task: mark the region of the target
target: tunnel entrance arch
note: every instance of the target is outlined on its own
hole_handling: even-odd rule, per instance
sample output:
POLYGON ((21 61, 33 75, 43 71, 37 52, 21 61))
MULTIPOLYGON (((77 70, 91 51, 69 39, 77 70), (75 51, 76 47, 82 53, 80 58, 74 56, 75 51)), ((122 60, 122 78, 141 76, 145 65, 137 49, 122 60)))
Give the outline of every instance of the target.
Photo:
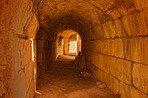
POLYGON ((58 47, 57 52, 57 58, 58 56, 59 55, 74 55, 74 56, 78 55, 79 52, 81 52, 81 39, 80 35, 76 32, 72 30, 66 30, 62 32, 57 35, 57 42, 56 40, 57 44, 57 49, 58 47))
MULTIPOLYGON (((49 34, 48 36, 50 37, 45 37, 45 40, 42 36, 42 40, 37 34, 37 40, 36 38, 37 44, 37 62, 38 70, 38 74, 42 74, 46 73, 46 72, 48 68, 48 66, 52 65, 52 61, 53 62, 57 61, 58 55, 68 55, 77 56, 79 52, 82 52, 82 40, 81 35, 74 30, 69 28, 69 27, 65 29, 65 28, 63 29, 62 27, 53 34, 49 34), (77 51, 74 53, 70 53, 70 42, 72 42, 75 41, 77 42, 77 51)), ((40 30, 38 32, 40 33, 44 31, 40 30)))

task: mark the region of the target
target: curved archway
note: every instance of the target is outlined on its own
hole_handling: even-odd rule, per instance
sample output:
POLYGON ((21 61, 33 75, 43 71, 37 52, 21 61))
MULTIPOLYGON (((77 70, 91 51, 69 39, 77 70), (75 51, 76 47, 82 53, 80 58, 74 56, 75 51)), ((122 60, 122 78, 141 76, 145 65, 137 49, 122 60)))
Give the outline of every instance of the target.
POLYGON ((46 67, 51 63, 47 61, 54 61, 56 57, 56 46, 57 34, 62 31, 69 29, 78 32, 81 37, 83 42, 82 47, 83 55, 86 59, 86 65, 88 69, 92 72, 95 77, 106 84, 109 89, 115 94, 120 94, 124 97, 137 97, 147 98, 148 94, 147 86, 148 82, 147 76, 148 54, 147 50, 148 32, 147 28, 148 26, 148 0, 80 0, 13 0, 1 0, 0 3, 0 61, 0 92, 0 97, 9 97, 7 98, 16 97, 24 97, 29 98, 33 97, 36 83, 35 80, 36 70, 34 70, 36 67, 36 61, 38 68, 39 72, 45 72, 47 68, 46 67), (37 61, 36 58, 36 51, 37 53, 37 61))
POLYGON ((65 55, 70 55, 71 49, 76 48, 74 49, 76 49, 74 54, 72 55, 77 55, 79 51, 80 53, 81 49, 81 38, 78 33, 72 30, 66 30, 62 32, 57 35, 58 37, 57 36, 57 41, 56 41, 58 45, 57 44, 58 48, 58 53, 56 54, 65 55), (72 47, 74 48, 70 47, 70 42, 73 42, 71 41, 75 42, 75 43, 76 46, 72 47))

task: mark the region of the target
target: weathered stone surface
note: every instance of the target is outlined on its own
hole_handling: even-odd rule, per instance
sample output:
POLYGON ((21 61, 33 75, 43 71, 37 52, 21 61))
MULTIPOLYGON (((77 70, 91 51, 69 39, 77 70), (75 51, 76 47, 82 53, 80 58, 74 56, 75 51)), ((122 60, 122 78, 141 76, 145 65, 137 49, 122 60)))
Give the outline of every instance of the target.
MULTIPOLYGON (((93 68, 92 70, 93 74, 98 80, 103 81, 104 79, 104 73, 103 75, 104 72, 99 69, 97 69, 93 68)), ((96 66, 91 66, 94 67, 96 66)))
POLYGON ((112 92, 116 95, 118 93, 119 89, 119 81, 114 77, 107 73, 103 73, 103 79, 104 77, 103 82, 105 82, 108 88, 111 89, 112 92))
POLYGON ((124 58, 124 44, 123 39, 118 38, 120 39, 115 39, 114 42, 114 56, 122 58, 124 58))
POLYGON ((115 39, 106 40, 104 41, 102 46, 99 47, 101 47, 101 51, 100 52, 104 54, 118 57, 123 58, 124 58, 124 46, 123 39, 119 38, 115 39))
POLYGON ((119 82, 119 93, 121 94, 121 98, 131 98, 131 93, 130 95, 131 91, 131 86, 127 85, 122 82, 119 82))
POLYGON ((148 1, 147 0, 143 0, 139 1, 140 0, 134 0, 136 10, 141 10, 148 7, 148 1))
POLYGON ((14 80, 12 86, 13 86, 12 90, 13 88, 12 94, 13 92, 13 97, 18 98, 25 98, 27 90, 26 92, 27 87, 26 89, 25 84, 25 74, 22 69, 18 74, 16 79, 14 80), (16 87, 16 85, 17 85, 17 86, 16 87))
POLYGON ((5 95, 6 89, 3 83, 0 81, 0 98, 4 93, 5 95))
POLYGON ((30 19, 29 17, 27 24, 26 22, 25 31, 26 35, 30 36, 28 37, 34 39, 36 38, 36 36, 37 32, 39 28, 39 24, 35 14, 34 13, 31 17, 30 15, 30 19))
POLYGON ((126 16, 128 13, 127 9, 122 8, 118 8, 118 10, 121 15, 122 16, 126 16))
POLYGON ((115 67, 115 73, 114 71, 115 74, 114 75, 120 80, 130 85, 131 83, 131 75, 132 71, 131 73, 132 69, 132 63, 129 61, 128 61, 121 59, 117 59, 115 67))
POLYGON ((32 79, 29 85, 29 89, 28 87, 27 92, 25 98, 33 98, 35 94, 36 84, 34 79, 32 79))
POLYGON ((117 36, 115 30, 114 25, 113 27, 113 22, 111 21, 104 23, 103 26, 105 37, 106 38, 113 38, 117 36))
POLYGON ((130 38, 124 39, 125 49, 125 58, 126 58, 133 61, 138 62, 139 62, 143 63, 148 64, 148 60, 147 62, 148 56, 148 50, 147 52, 148 48, 148 45, 146 43, 148 42, 148 38, 146 37, 138 37, 134 38, 130 38))
POLYGON ((23 58, 22 62, 23 61, 22 63, 24 64, 24 65, 30 62, 32 58, 32 53, 33 55, 32 50, 32 45, 31 47, 32 42, 29 40, 28 40, 23 43, 23 47, 24 47, 22 52, 23 58))
POLYGON ((93 69, 93 74, 96 78, 102 82, 104 82, 107 86, 110 90, 111 88, 111 91, 115 94, 117 94, 119 90, 119 81, 114 77, 108 73, 105 72, 99 69, 93 69))
POLYGON ((136 89, 137 88, 132 87, 131 90, 131 98, 148 98, 148 95, 145 94, 136 89))
POLYGON ((117 19, 117 18, 121 17, 121 16, 118 10, 113 10, 109 13, 110 15, 113 19, 117 19))
POLYGON ((101 49, 101 53, 108 55, 110 55, 114 56, 115 54, 114 50, 115 52, 115 43, 114 45, 115 41, 111 39, 106 39, 108 40, 103 41, 103 44, 101 49))
POLYGON ((116 58, 109 56, 107 56, 99 54, 92 54, 94 55, 92 63, 96 66, 108 73, 114 74, 112 73, 116 70, 114 70, 116 58), (97 57, 97 61, 96 59, 97 57))
POLYGON ((148 94, 148 65, 138 64, 135 63, 133 66, 132 75, 133 81, 133 85, 137 88, 143 92, 148 94))
POLYGON ((32 62, 30 62, 27 64, 26 65, 24 70, 25 72, 25 83, 27 90, 29 89, 30 85, 30 84, 34 78, 34 71, 35 65, 34 67, 34 62, 30 61, 32 62))
POLYGON ((115 94, 119 91, 118 88, 118 79, 126 83, 126 84, 121 84, 121 89, 120 90, 124 96, 123 98, 129 97, 134 98, 143 98, 148 97, 142 92, 147 93, 147 65, 143 65, 148 63, 148 44, 147 46, 148 39, 147 34, 148 36, 148 7, 148 0, 83 0, 77 1, 79 0, 46 0, 46 2, 38 2, 41 0, 1 0, 0 3, 0 67, 0 72, 0 92, 2 88, 1 96, 5 92, 5 88, 7 88, 6 96, 9 98, 14 97, 19 98, 28 97, 32 97, 34 93, 34 87, 30 87, 26 96, 26 89, 28 89, 31 84, 30 81, 33 77, 33 64, 28 64, 31 60, 32 53, 31 52, 31 41, 24 38, 26 35, 30 38, 35 38, 44 40, 45 42, 38 43, 37 47, 38 59, 39 68, 45 71, 46 67, 45 64, 50 63, 50 59, 51 60, 56 58, 56 41, 55 41, 57 33, 67 29, 71 29, 77 32, 82 36, 83 48, 83 52, 88 60, 96 67, 90 67, 95 76, 105 82, 108 86, 115 94), (131 63, 125 59, 129 60, 133 62, 137 62, 141 64, 134 64, 133 71, 133 84, 138 89, 125 85, 127 84, 130 85, 131 79, 131 63), (40 31, 36 35, 38 28, 40 22, 40 31), (7 70, 3 70, 3 66, 7 66, 7 70), (51 44, 48 48, 48 44, 49 46, 48 40, 51 44), (124 58, 124 60, 118 59, 116 58, 124 58), (5 81, 5 84, 1 83, 1 81, 5 81), (25 81, 28 79, 27 84, 25 81), (140 92, 137 90, 142 90, 140 92), (101 69, 97 69, 97 67, 101 69), (37 9, 38 11, 34 10, 37 9))
POLYGON ((116 19, 114 22, 114 26, 116 34, 118 37, 125 37, 126 35, 125 31, 123 27, 123 25, 121 21, 122 20, 116 19))
POLYGON ((88 41, 87 44, 86 48, 87 47, 86 49, 94 52, 101 52, 102 48, 104 48, 103 45, 103 41, 99 40, 91 40, 93 41, 88 41))
POLYGON ((121 98, 147 98, 148 96, 145 94, 139 91, 135 88, 131 86, 127 85, 122 82, 120 82, 120 92, 119 93, 121 94, 121 98))
POLYGON ((90 34, 89 36, 87 35, 89 37, 90 36, 90 39, 88 40, 92 40, 96 39, 94 40, 99 39, 103 39, 105 37, 102 25, 98 24, 98 25, 94 27, 91 29, 90 30, 90 34))

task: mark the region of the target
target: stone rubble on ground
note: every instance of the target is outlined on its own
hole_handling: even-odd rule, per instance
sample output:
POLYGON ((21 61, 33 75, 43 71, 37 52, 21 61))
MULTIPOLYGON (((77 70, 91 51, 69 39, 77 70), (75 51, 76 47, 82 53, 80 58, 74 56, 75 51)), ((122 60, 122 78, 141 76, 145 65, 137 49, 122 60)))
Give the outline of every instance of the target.
POLYGON ((102 81, 97 81, 96 84, 98 88, 103 89, 107 87, 106 84, 101 82, 102 81))
POLYGON ((92 73, 86 72, 80 72, 79 76, 92 77, 93 77, 92 73))

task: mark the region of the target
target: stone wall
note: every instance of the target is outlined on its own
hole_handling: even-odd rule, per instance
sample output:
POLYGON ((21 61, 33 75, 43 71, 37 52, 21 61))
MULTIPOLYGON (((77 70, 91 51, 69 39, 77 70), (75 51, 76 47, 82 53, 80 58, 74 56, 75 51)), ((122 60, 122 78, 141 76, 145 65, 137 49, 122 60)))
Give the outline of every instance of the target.
MULTIPOLYGON (((36 85, 35 80, 36 58, 34 63, 32 60, 32 45, 31 47, 32 42, 29 40, 30 38, 34 39, 39 25, 37 20, 33 3, 31 0, 1 0, 0 3, 0 54, 0 97, 5 98, 33 98, 35 90, 36 85)), ((35 42, 34 40, 34 49, 35 51, 35 42)), ((36 50, 35 52, 36 55, 36 50)))
POLYGON ((51 34, 47 33, 42 33, 43 37, 53 37, 52 35, 56 34, 57 31, 68 29, 71 29, 79 33, 82 39, 82 54, 86 57, 87 63, 87 67, 92 71, 96 78, 106 83, 108 87, 114 92, 114 94, 120 93, 123 98, 137 98, 141 97, 144 98, 148 97, 147 87, 148 85, 147 73, 146 70, 148 65, 147 60, 148 52, 147 54, 148 47, 147 49, 148 29, 147 31, 148 23, 148 0, 79 0, 81 1, 75 0, 69 0, 65 1, 59 0, 51 0, 42 3, 40 7, 40 14, 39 21, 41 21, 41 26, 47 29, 51 34))
POLYGON ((100 34, 100 30, 104 32, 102 36, 104 37, 102 40, 94 35, 96 34, 92 32, 93 35, 87 40, 83 44, 83 53, 86 57, 87 61, 87 66, 93 73, 96 78, 101 81, 106 83, 107 87, 109 88, 116 94, 120 93, 121 94, 121 98, 147 98, 148 96, 148 71, 147 73, 148 67, 148 31, 147 26, 148 28, 148 9, 146 5, 144 4, 148 2, 144 0, 141 1, 137 0, 134 0, 134 4, 135 4, 134 8, 129 9, 124 12, 125 10, 118 9, 118 12, 115 14, 113 19, 109 21, 103 22, 102 24, 95 27, 93 29, 97 30, 100 34), (99 28, 102 27, 102 29, 99 28))
POLYGON ((147 46, 148 38, 148 1, 146 0, 79 0, 81 1, 75 0, 48 0, 39 4, 40 0, 1 0, 0 3, 0 97, 11 98, 32 98, 34 94, 36 82, 35 84, 35 79, 36 62, 38 59, 38 69, 42 70, 44 74, 46 67, 53 59, 53 62, 56 58, 57 47, 55 38, 57 32, 60 32, 67 29, 73 30, 79 33, 82 38, 82 53, 86 58, 87 62, 87 66, 93 73, 96 78, 106 83, 108 87, 114 92, 114 94, 120 93, 122 98, 148 98, 148 78, 147 74, 148 66, 148 44, 147 46), (36 51, 37 53, 37 60, 35 59, 35 62, 32 61, 32 49, 30 37, 34 42, 34 54, 36 59, 36 51), (39 27, 38 19, 40 23, 40 31, 38 32, 36 38, 36 33, 39 27), (37 44, 37 50, 36 47, 36 42, 37 44))

